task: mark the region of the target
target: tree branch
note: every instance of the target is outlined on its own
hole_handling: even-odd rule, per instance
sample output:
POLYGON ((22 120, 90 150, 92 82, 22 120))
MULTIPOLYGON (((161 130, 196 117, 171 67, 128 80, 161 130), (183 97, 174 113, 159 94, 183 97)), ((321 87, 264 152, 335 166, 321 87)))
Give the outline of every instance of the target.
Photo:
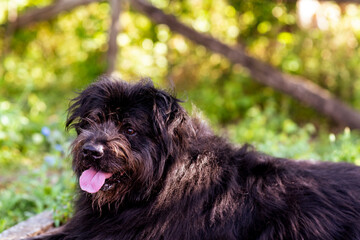
POLYGON ((11 23, 10 24, 11 28, 15 30, 16 29, 22 28, 27 26, 35 22, 50 20, 50 19, 54 18, 60 13, 64 11, 68 11, 78 6, 82 5, 86 5, 94 2, 98 2, 101 0, 59 0, 54 3, 46 7, 29 10, 22 15, 15 19, 15 22, 11 23))
POLYGON ((334 2, 338 4, 345 3, 352 3, 359 4, 360 2, 360 0, 318 0, 321 2, 334 2))
POLYGON ((229 59, 232 63, 239 64, 248 69, 253 79, 265 85, 269 86, 290 96, 315 109, 321 113, 331 118, 339 124, 354 128, 360 129, 360 113, 345 104, 337 99, 326 90, 321 88, 309 80, 296 76, 285 74, 271 66, 246 54, 243 50, 234 48, 227 45, 212 37, 200 33, 178 21, 175 16, 167 14, 147 2, 143 0, 132 0, 131 3, 135 8, 146 15, 156 23, 167 25, 171 30, 180 34, 192 41, 203 46, 212 51, 220 54, 229 59))
POLYGON ((7 239, 11 240, 20 239, 24 239, 24 237, 30 237, 38 235, 48 231, 48 230, 53 228, 54 223, 53 218, 53 213, 50 211, 45 211, 28 219, 25 221, 21 222, 14 226, 0 233, 0 239, 7 239))
MULTIPOLYGON (((221 54, 234 63, 240 64, 248 69, 253 79, 263 84, 289 95, 313 108, 334 120, 339 124, 348 126, 351 128, 360 128, 360 113, 345 104, 336 98, 327 91, 308 80, 300 77, 283 73, 269 65, 248 55, 243 51, 227 45, 209 36, 202 34, 187 26, 181 23, 172 15, 165 14, 161 10, 142 0, 131 0, 132 5, 146 15, 156 23, 168 25, 172 31, 179 33, 196 43, 204 46, 214 52, 221 54)), ((58 0, 52 5, 38 9, 30 10, 18 18, 9 26, 13 29, 21 28, 38 21, 45 21, 53 18, 63 11, 68 11, 78 6, 100 1, 102 0, 58 0)), ((346 0, 338 0, 335 2, 341 2, 346 0)))

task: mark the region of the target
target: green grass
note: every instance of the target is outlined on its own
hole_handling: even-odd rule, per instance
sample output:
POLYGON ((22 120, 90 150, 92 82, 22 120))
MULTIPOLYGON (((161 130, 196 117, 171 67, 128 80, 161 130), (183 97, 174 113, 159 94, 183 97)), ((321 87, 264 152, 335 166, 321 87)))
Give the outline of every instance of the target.
POLYGON ((68 134, 63 131, 57 130, 63 128, 60 123, 54 124, 50 127, 38 123, 33 119, 27 119, 22 111, 17 108, 3 107, 11 103, 5 102, 0 103, 0 120, 2 124, 0 126, 0 139, 1 147, 0 156, 0 217, 0 232, 17 223, 29 217, 46 209, 53 209, 55 212, 55 219, 57 224, 66 220, 70 215, 72 211, 72 192, 75 187, 75 179, 71 170, 71 163, 68 151, 71 138, 68 134))

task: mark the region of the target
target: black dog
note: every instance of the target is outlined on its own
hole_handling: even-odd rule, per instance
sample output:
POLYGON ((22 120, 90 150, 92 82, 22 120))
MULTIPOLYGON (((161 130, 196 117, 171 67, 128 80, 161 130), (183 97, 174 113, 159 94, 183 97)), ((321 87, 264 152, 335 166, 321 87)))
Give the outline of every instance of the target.
POLYGON ((165 92, 154 88, 150 80, 144 80, 134 85, 104 77, 97 82, 91 85, 72 101, 66 126, 76 129, 78 136, 72 146, 74 171, 79 178, 80 191, 74 216, 60 233, 42 238, 43 239, 75 239, 82 240, 97 239, 101 240, 112 239, 185 239, 302 240, 343 240, 360 239, 360 168, 349 164, 341 163, 308 163, 270 157, 256 152, 250 146, 235 147, 222 138, 215 136, 209 128, 198 119, 190 118, 180 105, 177 99, 165 92))

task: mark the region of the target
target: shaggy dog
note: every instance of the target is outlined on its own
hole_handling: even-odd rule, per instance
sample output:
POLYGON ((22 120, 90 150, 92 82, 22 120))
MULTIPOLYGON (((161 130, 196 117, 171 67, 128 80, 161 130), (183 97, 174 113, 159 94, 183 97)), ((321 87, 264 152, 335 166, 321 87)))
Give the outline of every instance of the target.
POLYGON ((204 123, 197 119, 189 117, 176 98, 164 91, 155 88, 149 79, 132 84, 104 77, 91 85, 72 101, 67 122, 67 127, 76 129, 78 135, 72 146, 74 171, 79 179, 80 188, 74 216, 65 226, 61 232, 41 239, 113 240, 134 239, 192 240, 196 239, 291 240, 350 240, 360 239, 360 168, 346 163, 309 163, 271 157, 257 152, 247 145, 240 148, 234 146, 224 139, 215 135, 204 123))

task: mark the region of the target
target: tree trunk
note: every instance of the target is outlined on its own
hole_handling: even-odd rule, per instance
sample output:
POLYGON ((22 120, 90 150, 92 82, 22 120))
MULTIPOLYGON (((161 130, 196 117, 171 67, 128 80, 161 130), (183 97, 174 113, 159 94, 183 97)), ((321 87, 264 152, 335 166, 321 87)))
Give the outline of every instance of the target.
POLYGON ((116 62, 118 50, 117 40, 117 36, 120 30, 120 23, 119 21, 121 9, 121 0, 110 0, 111 12, 111 25, 109 31, 108 49, 107 56, 107 73, 110 74, 114 72, 116 66, 116 62))

